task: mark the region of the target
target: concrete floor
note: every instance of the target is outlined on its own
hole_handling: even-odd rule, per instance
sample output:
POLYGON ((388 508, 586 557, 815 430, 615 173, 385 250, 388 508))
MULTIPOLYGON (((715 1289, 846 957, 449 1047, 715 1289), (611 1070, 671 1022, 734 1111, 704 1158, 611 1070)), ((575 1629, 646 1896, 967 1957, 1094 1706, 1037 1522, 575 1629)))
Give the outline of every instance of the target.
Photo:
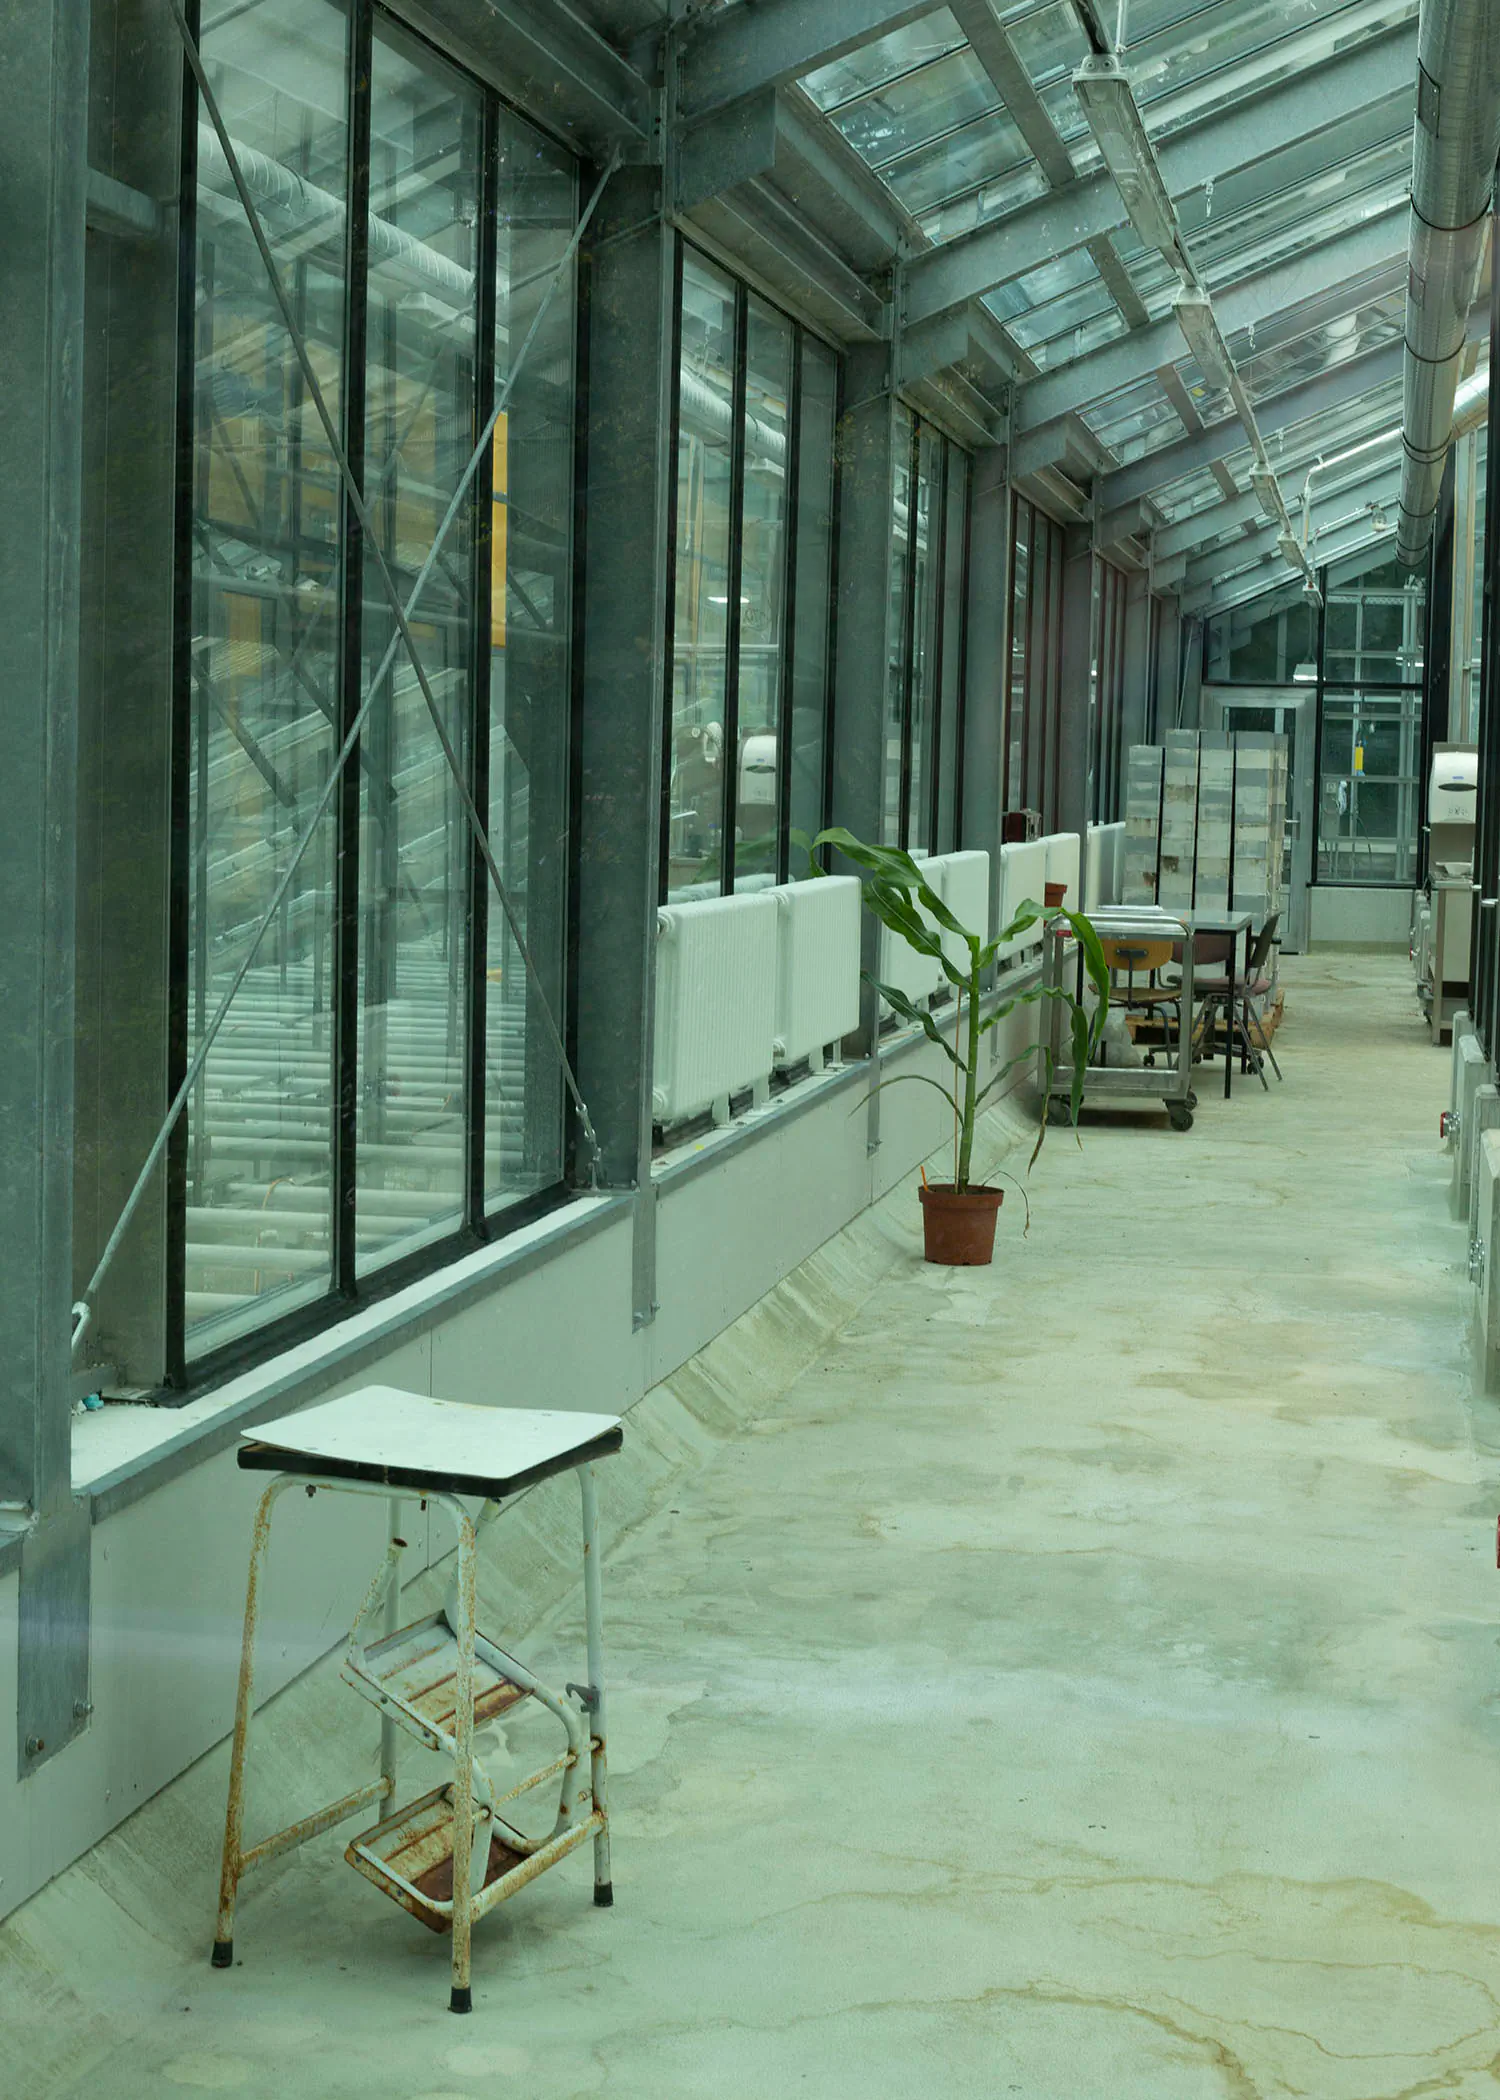
MULTIPOLYGON (((1385 2100, 1428 2094, 1479 2100, 1500 2088, 1500 1882, 1493 1869, 1500 1744, 1497 1714, 1496 1408, 1470 1392, 1462 1231, 1448 1216, 1436 1125, 1449 1065, 1419 1029, 1405 959, 1332 954, 1288 964, 1283 1088, 1241 1083, 1227 1106, 1206 1081, 1196 1130, 1176 1136, 1157 1118, 1090 1122, 1081 1151, 1055 1132, 1032 1178, 1032 1234, 1008 1202, 993 1271, 929 1271, 911 1256, 909 1192, 877 1222, 897 1256, 873 1296, 768 1412, 717 1444, 610 1557, 616 1909, 593 1911, 582 1857, 530 1889, 477 1934, 474 2017, 446 2014, 446 1950, 349 1872, 332 1837, 243 1902, 234 1972, 205 1965, 222 1765, 201 1780, 204 1815, 165 1857, 171 1794, 27 1907, 0 1936, 0 2009, 37 2072, 5 2090, 123 2100, 188 2091, 451 2100, 515 2089, 535 2100, 769 2100, 1024 2095, 1029 2100, 1385 2100), (59 2018, 88 2044, 41 2050, 59 2018)), ((554 1614, 531 1645, 540 1661, 570 1623, 554 1614)))

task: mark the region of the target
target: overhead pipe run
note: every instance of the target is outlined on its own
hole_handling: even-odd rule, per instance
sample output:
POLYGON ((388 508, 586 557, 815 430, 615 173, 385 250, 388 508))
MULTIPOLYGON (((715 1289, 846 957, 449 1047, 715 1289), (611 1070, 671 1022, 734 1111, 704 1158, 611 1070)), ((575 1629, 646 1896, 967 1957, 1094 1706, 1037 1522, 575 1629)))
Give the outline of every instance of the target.
POLYGON ((1423 0, 1420 28, 1404 366, 1403 472, 1397 535, 1398 558, 1413 569, 1425 561, 1437 511, 1470 308, 1477 290, 1500 136, 1500 13, 1489 0, 1423 0))

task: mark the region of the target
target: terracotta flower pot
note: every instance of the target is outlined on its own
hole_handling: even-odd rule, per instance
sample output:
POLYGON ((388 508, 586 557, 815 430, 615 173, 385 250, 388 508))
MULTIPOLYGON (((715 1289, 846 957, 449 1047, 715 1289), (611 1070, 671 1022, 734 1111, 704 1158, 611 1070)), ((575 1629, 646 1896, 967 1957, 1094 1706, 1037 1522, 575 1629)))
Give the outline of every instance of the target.
POLYGON ((1044 887, 1044 902, 1047 907, 1052 908, 1063 906, 1068 886, 1061 882, 1047 882, 1044 887))
POLYGON ((919 1192, 922 1205, 926 1262, 939 1265, 988 1265, 992 1260, 998 1210, 1003 1200, 1003 1189, 976 1185, 960 1192, 952 1184, 924 1183, 919 1192))

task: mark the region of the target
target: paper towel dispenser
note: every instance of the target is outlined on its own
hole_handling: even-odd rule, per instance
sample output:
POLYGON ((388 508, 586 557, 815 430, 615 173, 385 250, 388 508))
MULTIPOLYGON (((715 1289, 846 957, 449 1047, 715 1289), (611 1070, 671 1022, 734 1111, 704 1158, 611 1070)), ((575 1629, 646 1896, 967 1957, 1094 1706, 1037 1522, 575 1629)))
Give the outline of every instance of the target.
POLYGON ((1478 755, 1475 749, 1452 748, 1437 751, 1434 756, 1429 794, 1429 825, 1443 824, 1474 825, 1476 818, 1478 755))

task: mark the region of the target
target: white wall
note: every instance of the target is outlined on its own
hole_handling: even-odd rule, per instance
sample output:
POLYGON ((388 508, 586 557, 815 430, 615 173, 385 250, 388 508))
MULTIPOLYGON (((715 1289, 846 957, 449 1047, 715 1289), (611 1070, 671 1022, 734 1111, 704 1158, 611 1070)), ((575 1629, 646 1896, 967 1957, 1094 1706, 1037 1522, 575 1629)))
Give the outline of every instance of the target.
MULTIPOLYGON (((0 1576, 0 1917, 15 1907, 221 1739, 231 1726, 252 1509, 265 1481, 236 1467, 233 1410, 260 1407, 260 1418, 375 1381, 485 1403, 624 1411, 677 1369, 951 1135, 952 1114, 929 1087, 901 1084, 880 1094, 880 1148, 867 1153, 866 1074, 863 1067, 808 1086, 755 1119, 675 1153, 657 1182, 657 1318, 638 1332, 632 1322, 632 1214, 624 1204, 593 1230, 454 1308, 432 1298, 453 1277, 448 1271, 358 1318, 380 1322, 378 1341, 353 1360, 337 1329, 179 1411, 109 1408, 79 1420, 74 1491, 94 1493, 92 1722, 73 1743, 20 1783, 15 1740, 16 1575, 0 1576), (392 1329, 389 1305, 411 1309, 392 1329)), ((343 1637, 377 1554, 385 1514, 381 1502, 322 1496, 311 1506, 295 1491, 277 1503, 257 1665, 257 1704, 296 1677, 343 1637)), ((918 1037, 883 1054, 880 1074, 943 1071, 946 1061, 918 1037)), ((1004 1058, 1023 1046, 1037 1009, 1023 1007, 987 1039, 1004 1058)), ((452 1543, 437 1516, 413 1542, 411 1573, 452 1543)))
POLYGON ((1310 889, 1310 944, 1380 946, 1407 948, 1410 934, 1413 890, 1409 887, 1390 888, 1356 885, 1345 886, 1314 884, 1310 889))

